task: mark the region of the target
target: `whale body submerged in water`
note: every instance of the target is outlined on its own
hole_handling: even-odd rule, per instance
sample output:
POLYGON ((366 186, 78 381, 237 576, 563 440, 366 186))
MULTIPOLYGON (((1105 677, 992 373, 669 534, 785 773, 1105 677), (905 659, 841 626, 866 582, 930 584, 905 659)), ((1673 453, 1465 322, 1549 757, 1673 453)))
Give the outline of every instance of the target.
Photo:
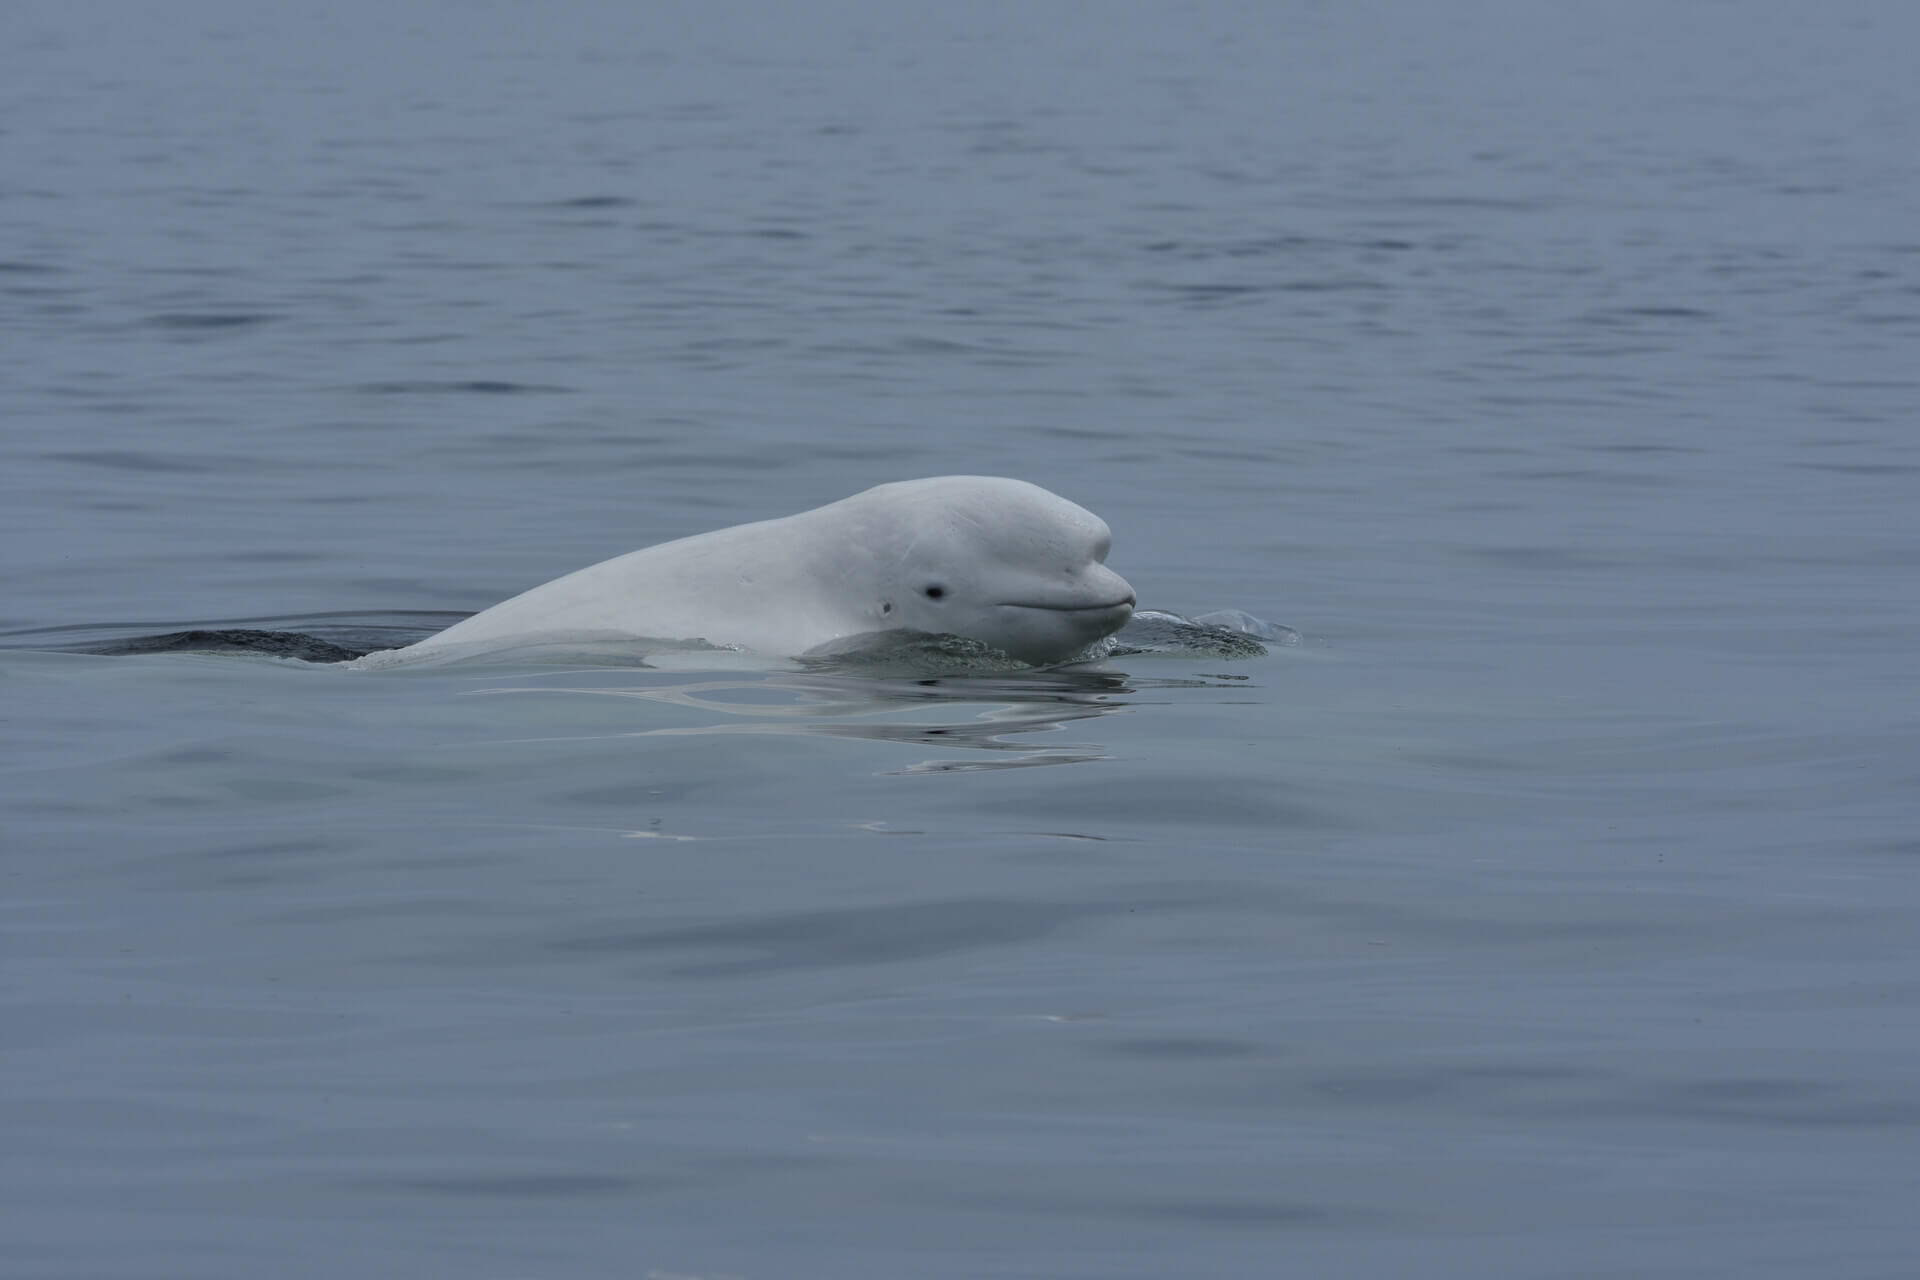
POLYGON ((1132 615, 1136 595, 1126 581, 1104 565, 1112 535, 1100 517, 1038 486, 1006 477, 948 476, 884 484, 816 509, 658 544, 578 570, 495 605, 411 646, 368 655, 359 665, 380 667, 579 642, 625 640, 732 648, 793 657, 887 631, 964 636, 1036 666, 1065 661, 1122 627, 1132 615))

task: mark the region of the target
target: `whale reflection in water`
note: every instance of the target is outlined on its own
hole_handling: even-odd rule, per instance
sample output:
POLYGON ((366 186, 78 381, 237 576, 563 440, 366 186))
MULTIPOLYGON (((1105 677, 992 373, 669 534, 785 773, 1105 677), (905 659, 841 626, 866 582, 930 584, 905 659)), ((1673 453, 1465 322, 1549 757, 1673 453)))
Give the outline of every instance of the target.
POLYGON ((554 673, 543 673, 539 684, 505 684, 474 690, 474 694, 632 699, 725 718, 694 724, 643 725, 588 737, 639 737, 733 735, 790 735, 862 739, 970 752, 970 759, 922 761, 900 772, 953 772, 1074 763, 1110 758, 1107 749, 1097 743, 1036 744, 1033 735, 1059 732, 1078 722, 1090 722, 1124 709, 1137 683, 1111 672, 1055 670, 975 676, 886 679, 818 673, 758 673, 753 676, 610 686, 553 684, 554 673))

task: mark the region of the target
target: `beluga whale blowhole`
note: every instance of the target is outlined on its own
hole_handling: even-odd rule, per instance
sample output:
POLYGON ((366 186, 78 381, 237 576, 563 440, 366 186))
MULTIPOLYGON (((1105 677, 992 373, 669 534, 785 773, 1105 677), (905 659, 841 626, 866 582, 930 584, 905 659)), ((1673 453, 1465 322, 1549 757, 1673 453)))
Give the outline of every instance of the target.
POLYGON ((636 650, 716 647, 789 658, 844 645, 878 633, 913 632, 974 640, 1031 665, 1048 665, 1073 659, 1129 621, 1137 598, 1127 582, 1104 564, 1112 537, 1104 520, 1038 485, 1002 477, 946 476, 883 484, 817 509, 657 544, 575 571, 499 603, 411 646, 369 654, 356 665, 378 667, 543 649, 630 643, 636 650))

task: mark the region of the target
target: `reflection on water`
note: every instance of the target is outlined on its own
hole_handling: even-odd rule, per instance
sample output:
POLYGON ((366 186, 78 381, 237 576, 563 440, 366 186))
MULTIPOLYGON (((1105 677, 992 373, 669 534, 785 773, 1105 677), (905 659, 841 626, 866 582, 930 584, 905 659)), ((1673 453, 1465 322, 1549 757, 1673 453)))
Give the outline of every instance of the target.
MULTIPOLYGON (((1136 686, 1123 674, 1087 669, 908 679, 875 679, 810 672, 781 672, 657 685, 578 687, 549 683, 496 686, 470 691, 476 694, 533 694, 631 699, 742 719, 649 727, 591 736, 636 737, 728 735, 794 735, 862 739, 984 753, 983 757, 923 760, 894 772, 921 773, 1021 768, 1107 759, 1108 751, 1092 742, 1035 745, 1029 738, 1123 711, 1136 686)), ((551 682, 555 673, 543 673, 535 679, 551 682)))

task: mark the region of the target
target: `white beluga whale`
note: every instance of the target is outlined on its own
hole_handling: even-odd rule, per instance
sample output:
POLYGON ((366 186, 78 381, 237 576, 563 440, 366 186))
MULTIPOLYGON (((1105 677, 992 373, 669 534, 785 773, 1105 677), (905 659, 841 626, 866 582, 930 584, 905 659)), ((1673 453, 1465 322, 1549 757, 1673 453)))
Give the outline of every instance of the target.
POLYGON ((578 570, 508 599, 411 646, 369 655, 357 665, 379 667, 531 650, 632 643, 636 651, 709 646, 788 658, 837 647, 877 633, 912 632, 972 639, 1034 666, 1066 661, 1122 627, 1134 612, 1135 592, 1104 563, 1112 539, 1107 524, 1094 514, 1034 484, 1000 477, 948 476, 883 484, 821 508, 658 544, 578 570))

